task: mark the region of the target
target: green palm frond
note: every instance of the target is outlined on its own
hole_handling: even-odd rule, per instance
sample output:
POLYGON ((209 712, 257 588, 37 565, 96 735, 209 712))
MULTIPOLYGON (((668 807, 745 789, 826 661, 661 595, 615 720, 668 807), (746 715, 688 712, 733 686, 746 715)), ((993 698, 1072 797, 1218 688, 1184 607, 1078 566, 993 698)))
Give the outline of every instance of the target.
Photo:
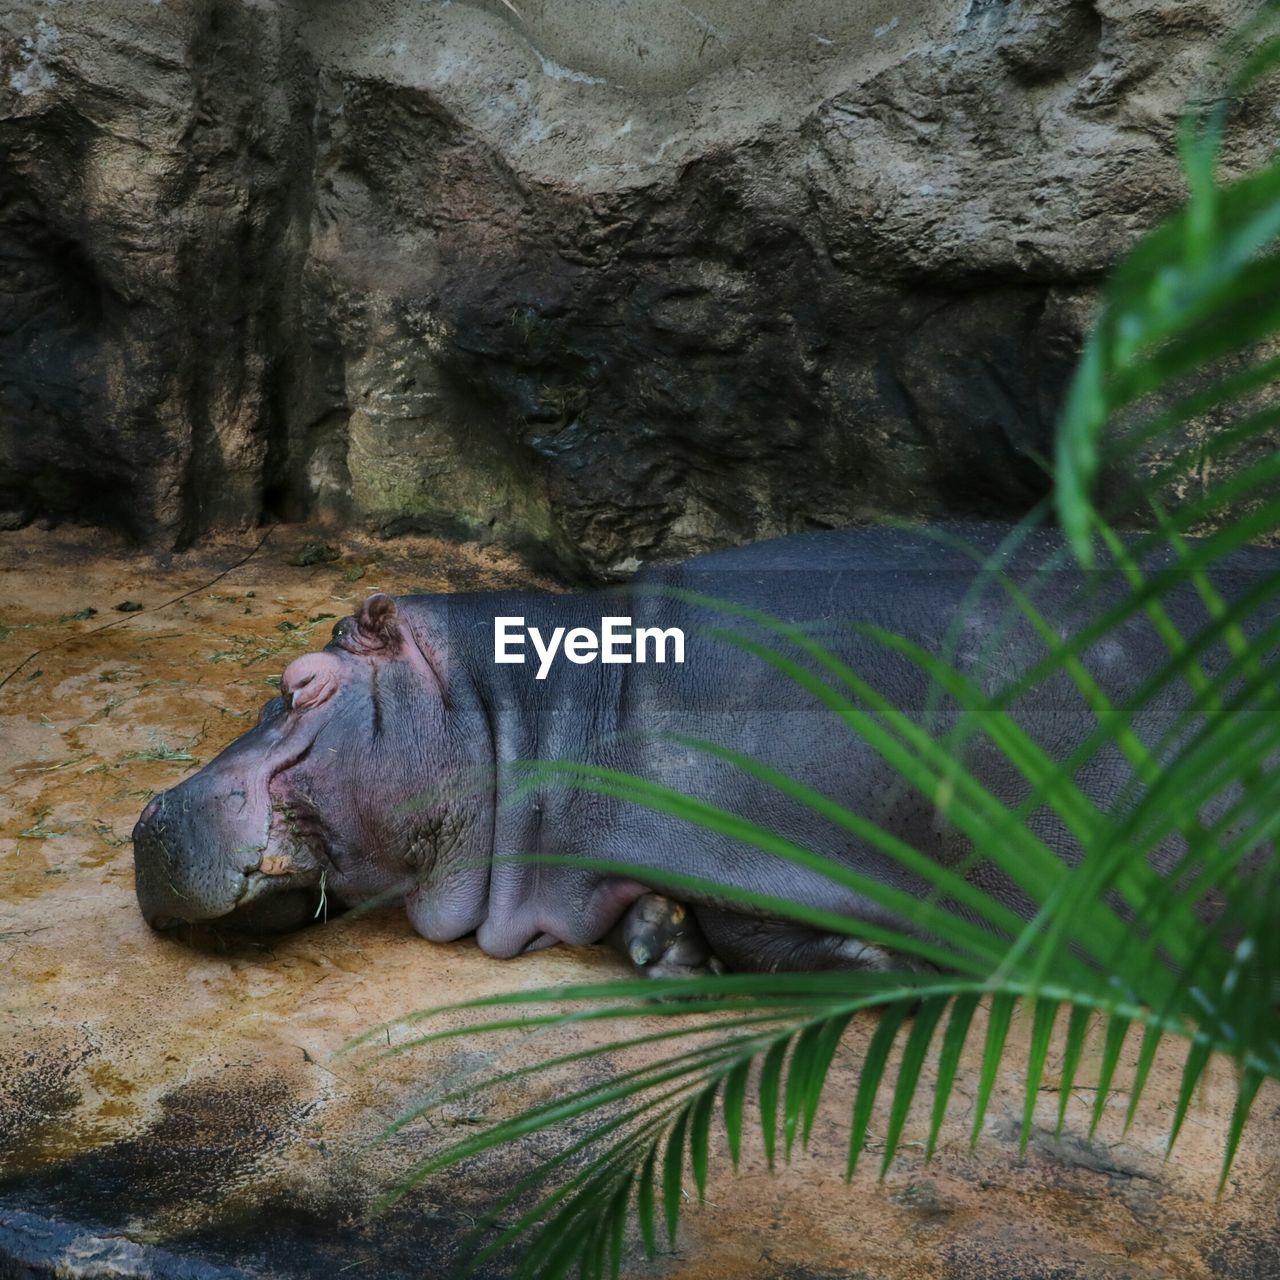
MULTIPOLYGON (((1138 243, 1113 274, 1072 384, 1058 434, 1054 487, 1058 520, 1080 565, 1110 564, 1113 588, 1074 633, 1063 636, 1039 607, 1036 589, 991 572, 984 584, 1007 595, 1010 622, 1039 636, 1044 654, 995 691, 980 686, 948 647, 936 654, 878 628, 861 627, 866 640, 919 667, 934 689, 924 713, 902 710, 803 629, 718 600, 687 599, 724 617, 714 634, 747 661, 771 664, 887 763, 1033 904, 1029 919, 976 890, 962 868, 944 869, 900 838, 779 771, 710 741, 680 742, 821 815, 928 885, 918 897, 823 859, 758 822, 645 779, 568 760, 520 765, 525 785, 590 790, 733 838, 857 892, 899 923, 871 926, 797 903, 669 872, 657 888, 700 894, 880 944, 943 972, 744 975, 589 984, 500 995, 411 1014, 403 1041, 380 1050, 382 1027, 355 1044, 369 1064, 448 1039, 610 1028, 596 1043, 480 1078, 428 1102, 431 1108, 545 1074, 578 1082, 433 1154, 393 1194, 502 1145, 551 1130, 567 1134, 557 1152, 493 1203, 472 1261, 478 1265, 521 1241, 520 1276, 618 1276, 632 1222, 649 1258, 677 1231, 688 1189, 702 1197, 720 1134, 736 1168, 748 1137, 748 1098, 755 1102, 761 1148, 770 1167, 810 1140, 838 1050, 853 1019, 878 1018, 862 1052, 847 1126, 846 1173, 857 1173, 878 1105, 888 1118, 878 1151, 882 1177, 901 1148, 913 1104, 928 1093, 927 1158, 935 1153, 966 1052, 980 1055, 970 1137, 977 1142, 998 1083, 1017 1061, 1022 1074, 1021 1144, 1027 1144, 1051 1053, 1059 1053, 1057 1131, 1090 1043, 1097 1047, 1091 1137, 1117 1084, 1127 1088, 1126 1127, 1137 1115, 1162 1043, 1180 1041, 1184 1064, 1169 1137, 1174 1142, 1215 1053, 1236 1064, 1235 1107, 1224 1138, 1224 1184, 1261 1081, 1280 1078, 1280 870, 1271 851, 1280 819, 1280 689, 1272 659, 1280 647, 1280 580, 1261 580, 1226 598, 1211 571, 1233 552, 1280 530, 1280 456, 1267 435, 1280 425, 1275 389, 1280 370, 1280 162, 1223 183, 1217 173, 1231 106, 1280 61, 1273 3, 1225 49, 1221 89, 1185 115, 1178 146, 1190 193, 1186 204, 1138 243), (1065 682, 1091 714, 1091 730, 1067 759, 1053 759, 1019 724, 1016 707, 1053 681, 1065 682), (1168 658, 1115 701, 1089 672, 1089 651, 1138 619, 1160 638, 1168 658), (1133 785, 1105 808, 1089 798, 1076 779, 1101 750, 1125 759, 1133 785), (1001 801, 966 765, 967 743, 998 752, 1026 788, 1016 806, 1001 801), (1138 733, 1135 719, 1176 687, 1186 695, 1158 741, 1138 733), (1191 635, 1175 626, 1169 593, 1190 583, 1208 622, 1191 635), (1076 866, 1061 859, 1031 819, 1047 811, 1081 852, 1076 866), (1141 499, 1149 534, 1121 537, 1112 525, 1141 499), (1194 496, 1170 506, 1170 486, 1192 471, 1203 480, 1194 496), (1212 924, 1200 909, 1211 892, 1224 904, 1212 924), (589 1079, 582 1068, 607 1061, 627 1064, 589 1079), (944 704, 956 713, 941 731, 930 713, 944 704), (1192 429, 1210 413, 1217 425, 1203 440, 1192 429), (1162 873, 1151 862, 1156 850, 1174 858, 1162 873), (481 1020, 439 1022, 463 1011, 481 1020)), ((604 858, 572 861, 604 871, 626 870, 604 858)), ((388 1134, 422 1116, 425 1106, 396 1121, 388 1134)))

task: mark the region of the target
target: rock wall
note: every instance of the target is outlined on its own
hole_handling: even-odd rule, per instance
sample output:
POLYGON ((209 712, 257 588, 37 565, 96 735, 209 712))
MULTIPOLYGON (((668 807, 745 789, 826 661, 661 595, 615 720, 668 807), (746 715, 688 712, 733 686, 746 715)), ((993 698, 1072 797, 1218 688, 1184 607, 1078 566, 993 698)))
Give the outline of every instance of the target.
MULTIPOLYGON (((1181 196, 1172 140, 1177 113, 1215 46, 1252 6, 1240 0, 866 0, 689 0, 627 5, 601 0, 13 0, 0 17, 0 525, 69 517, 114 526, 158 547, 272 516, 329 517, 380 532, 428 531, 497 540, 571 573, 607 573, 647 559, 802 527, 850 523, 883 512, 1017 513, 1044 492, 1052 423, 1100 277, 1130 242, 1181 196)), ((1233 161, 1262 154, 1274 132, 1272 115, 1255 108, 1233 161)))

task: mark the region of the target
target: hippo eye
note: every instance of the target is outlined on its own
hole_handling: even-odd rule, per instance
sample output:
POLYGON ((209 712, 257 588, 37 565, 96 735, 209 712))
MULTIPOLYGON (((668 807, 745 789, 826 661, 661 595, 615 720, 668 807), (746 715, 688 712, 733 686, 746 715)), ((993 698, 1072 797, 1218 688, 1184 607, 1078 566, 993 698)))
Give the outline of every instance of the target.
POLYGON ((280 687, 289 711, 300 712, 326 702, 339 691, 341 676, 339 660, 332 653, 312 653, 295 658, 282 674, 280 687))

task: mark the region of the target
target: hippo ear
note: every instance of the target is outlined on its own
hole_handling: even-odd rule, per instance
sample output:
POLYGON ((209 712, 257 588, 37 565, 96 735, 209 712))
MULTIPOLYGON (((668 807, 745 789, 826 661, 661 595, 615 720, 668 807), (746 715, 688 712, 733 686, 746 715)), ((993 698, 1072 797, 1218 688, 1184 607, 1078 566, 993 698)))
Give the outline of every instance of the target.
POLYGON ((395 648, 400 644, 401 636, 398 610, 394 598, 385 593, 376 593, 365 600, 355 615, 356 626, 365 642, 377 647, 395 648))
POLYGON ((352 617, 342 619, 334 628, 333 643, 338 647, 358 655, 385 658, 398 657, 406 659, 431 678, 443 692, 444 686, 444 659, 442 651, 430 644, 410 620, 401 613, 394 598, 384 592, 369 596, 352 617))

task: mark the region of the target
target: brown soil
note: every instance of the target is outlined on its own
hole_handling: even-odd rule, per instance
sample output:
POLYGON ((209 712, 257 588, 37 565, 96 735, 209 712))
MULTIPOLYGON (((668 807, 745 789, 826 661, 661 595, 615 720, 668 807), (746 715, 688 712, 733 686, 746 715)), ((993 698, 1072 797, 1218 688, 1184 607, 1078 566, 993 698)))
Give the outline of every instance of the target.
MULTIPOLYGON (((343 536, 338 561, 290 565, 321 534, 280 529, 247 562, 212 580, 251 551, 254 539, 156 560, 97 539, 28 531, 0 540, 0 676, 16 671, 0 691, 0 1275, 6 1213, 81 1225, 97 1240, 137 1241, 259 1274, 431 1274, 454 1255, 471 1214, 548 1151, 534 1142, 429 1183, 385 1216, 365 1218, 368 1203, 425 1152, 555 1085, 537 1082, 433 1113, 387 1144, 370 1141, 402 1109, 501 1061, 562 1051, 588 1034, 563 1032, 520 1049, 473 1037, 386 1059, 334 1054, 351 1037, 419 1006, 509 989, 622 974, 619 963, 600 949, 555 949, 505 964, 486 958, 469 942, 436 947, 413 935, 399 911, 338 920, 263 944, 210 934, 181 940, 148 931, 134 904, 129 830, 147 799, 205 761, 248 725, 290 656, 323 643, 333 622, 371 591, 449 590, 529 582, 529 576, 495 555, 420 540, 378 545, 343 536), (136 614, 114 612, 126 599, 146 606, 136 614)), ((1172 1053, 1158 1061, 1148 1106, 1126 1140, 1119 1138, 1124 1097, 1112 1098, 1099 1142, 1082 1139, 1092 1090, 1076 1086, 1064 1141, 1037 1127, 1025 1158, 1016 1148, 1017 1078, 1005 1080, 976 1153, 967 1150, 965 1123, 975 1064, 967 1062, 941 1155, 927 1166, 920 1155, 923 1114, 912 1115, 908 1145, 880 1183, 871 1157, 850 1185, 842 1180, 851 1077, 869 1028, 852 1029, 810 1148, 772 1179, 753 1144, 738 1177, 717 1159, 706 1206, 691 1205, 675 1251, 627 1272, 707 1280, 742 1277, 956 1280, 1280 1276, 1280 1095, 1264 1089, 1225 1197, 1213 1197, 1231 1095, 1230 1065, 1215 1065, 1172 1160, 1162 1158, 1179 1063, 1172 1053)), ((1050 1127, 1058 1099, 1051 1074, 1036 1118, 1050 1127)))

